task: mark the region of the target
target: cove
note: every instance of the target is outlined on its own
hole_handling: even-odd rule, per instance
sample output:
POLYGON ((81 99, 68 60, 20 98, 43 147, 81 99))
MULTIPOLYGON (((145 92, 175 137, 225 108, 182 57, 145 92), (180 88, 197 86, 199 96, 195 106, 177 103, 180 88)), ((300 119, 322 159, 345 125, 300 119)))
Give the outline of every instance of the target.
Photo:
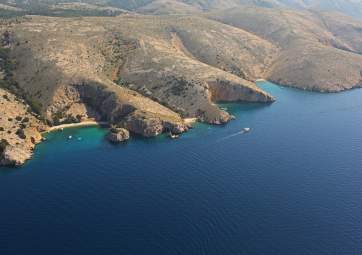
POLYGON ((225 126, 211 126, 200 124, 177 140, 171 140, 164 136, 153 139, 132 138, 126 145, 113 146, 103 139, 106 130, 98 128, 67 129, 63 132, 50 133, 48 141, 38 146, 34 158, 20 169, 5 169, 0 171, 0 255, 29 254, 98 254, 106 255, 121 254, 213 255, 260 254, 304 255, 309 254, 360 254, 362 250, 362 90, 358 89, 336 94, 322 94, 280 87, 268 82, 260 82, 260 86, 278 99, 272 105, 252 104, 222 104, 238 118, 225 126), (243 127, 250 127, 252 132, 236 135, 243 127), (70 135, 74 136, 72 140, 66 139, 70 135))

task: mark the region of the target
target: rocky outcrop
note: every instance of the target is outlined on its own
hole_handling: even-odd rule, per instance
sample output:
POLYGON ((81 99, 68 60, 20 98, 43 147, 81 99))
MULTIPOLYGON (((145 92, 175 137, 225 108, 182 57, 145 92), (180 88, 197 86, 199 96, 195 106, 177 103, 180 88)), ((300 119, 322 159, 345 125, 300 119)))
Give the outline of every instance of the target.
POLYGON ((148 137, 155 136, 167 130, 171 130, 177 133, 181 133, 187 131, 187 126, 181 117, 176 113, 156 102, 151 100, 136 92, 116 85, 110 81, 105 80, 100 82, 90 81, 91 80, 83 81, 64 88, 68 92, 60 94, 65 95, 61 97, 62 102, 66 101, 70 105, 75 99, 78 103, 82 102, 93 109, 95 109, 102 120, 114 125, 122 125, 129 130, 134 133, 148 137))
POLYGON ((129 139, 130 137, 129 131, 123 128, 119 128, 113 127, 113 129, 112 127, 106 137, 106 139, 112 143, 120 143, 125 141, 129 139))
POLYGON ((135 111, 127 116, 122 120, 121 125, 133 133, 141 135, 145 137, 151 137, 156 136, 164 132, 170 132, 178 134, 188 131, 188 126, 182 121, 176 121, 166 117, 142 111, 135 111))
POLYGON ((27 160, 31 158, 33 149, 34 149, 36 143, 40 142, 41 138, 39 130, 45 127, 34 115, 30 113, 30 108, 25 102, 6 90, 0 88, 0 165, 15 166, 21 165, 27 160))
POLYGON ((12 145, 7 145, 0 154, 0 166, 20 166, 24 164, 26 160, 30 159, 32 155, 32 154, 31 150, 27 150, 25 146, 19 145, 14 146, 12 145))
POLYGON ((244 86, 240 86, 237 81, 216 79, 208 82, 209 88, 211 95, 213 101, 232 102, 242 101, 247 102, 262 102, 267 103, 274 102, 275 98, 269 94, 258 88, 255 88, 251 82, 244 81, 244 86))

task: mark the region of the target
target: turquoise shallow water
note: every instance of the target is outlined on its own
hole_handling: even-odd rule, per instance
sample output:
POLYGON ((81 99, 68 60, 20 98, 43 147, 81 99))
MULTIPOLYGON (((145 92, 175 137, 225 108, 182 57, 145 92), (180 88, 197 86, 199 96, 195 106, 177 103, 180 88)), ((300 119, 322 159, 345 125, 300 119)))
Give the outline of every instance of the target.
POLYGON ((69 129, 49 135, 47 142, 38 146, 33 160, 28 162, 23 168, 0 171, 0 254, 136 254, 221 254, 225 255, 248 254, 319 254, 362 254, 362 89, 336 94, 320 94, 279 87, 269 83, 260 83, 262 87, 277 97, 278 101, 272 105, 250 104, 222 104, 238 118, 224 127, 213 127, 201 124, 177 140, 161 137, 153 139, 134 138, 125 145, 114 146, 104 141, 105 130, 97 128, 69 129), (252 132, 241 135, 234 135, 244 127, 250 127, 252 132), (66 139, 70 135, 74 136, 72 140, 66 139))

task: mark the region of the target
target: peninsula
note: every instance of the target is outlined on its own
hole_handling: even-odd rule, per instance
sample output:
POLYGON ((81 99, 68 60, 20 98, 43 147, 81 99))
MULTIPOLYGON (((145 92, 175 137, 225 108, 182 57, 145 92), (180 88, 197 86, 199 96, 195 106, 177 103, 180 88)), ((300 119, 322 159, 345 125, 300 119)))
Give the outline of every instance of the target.
MULTIPOLYGON (((153 137, 165 132, 181 134, 190 128, 189 118, 216 125, 226 123, 232 119, 231 115, 217 106, 214 102, 250 102, 271 103, 276 99, 256 86, 255 79, 265 79, 287 86, 316 91, 335 92, 362 86, 362 23, 356 19, 341 13, 311 10, 274 7, 266 8, 254 5, 238 6, 231 9, 217 8, 199 9, 192 5, 173 1, 172 7, 182 11, 181 15, 160 15, 152 12, 158 2, 154 1, 152 5, 134 7, 87 5, 78 3, 48 6, 47 13, 27 13, 26 5, 14 7, 6 10, 19 14, 0 20, 0 139, 0 165, 20 165, 30 158, 35 145, 41 141, 41 132, 57 129, 60 125, 85 122, 92 118, 96 123, 106 122, 112 125, 146 137, 153 137), (94 15, 84 15, 91 10, 94 15), (61 14, 54 12, 61 7, 61 14)), ((176 11, 168 10, 174 14, 181 14, 176 11)))

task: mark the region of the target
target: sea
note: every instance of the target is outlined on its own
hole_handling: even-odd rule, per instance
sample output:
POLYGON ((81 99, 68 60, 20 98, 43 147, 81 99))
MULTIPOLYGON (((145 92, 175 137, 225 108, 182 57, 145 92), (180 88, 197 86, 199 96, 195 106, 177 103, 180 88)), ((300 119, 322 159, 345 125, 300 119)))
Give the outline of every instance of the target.
POLYGON ((126 144, 112 145, 104 139, 107 130, 96 127, 67 129, 47 135, 47 141, 37 146, 34 157, 22 167, 14 169, 1 168, 0 173, 0 255, 83 255, 302 255, 362 255, 362 89, 330 94, 311 92, 277 86, 268 82, 258 82, 259 86, 277 98, 274 104, 238 103, 219 105, 237 117, 225 126, 214 126, 198 123, 189 132, 174 140, 164 136, 146 139, 134 135, 126 144), (249 132, 241 131, 245 128, 250 128, 249 132))

